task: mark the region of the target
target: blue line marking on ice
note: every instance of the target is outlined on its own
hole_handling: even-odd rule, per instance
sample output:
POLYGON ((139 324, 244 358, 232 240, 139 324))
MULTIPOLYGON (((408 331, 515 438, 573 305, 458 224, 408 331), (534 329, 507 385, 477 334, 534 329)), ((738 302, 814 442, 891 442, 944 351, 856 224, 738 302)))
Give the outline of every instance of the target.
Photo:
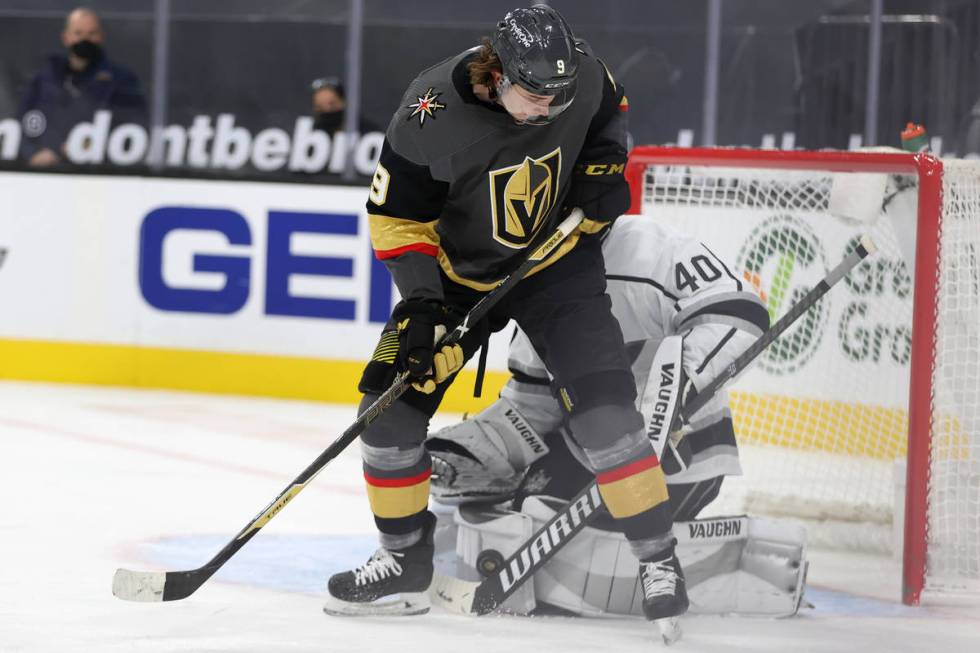
MULTIPOLYGON (((923 616, 923 609, 906 606, 897 602, 891 602, 873 598, 856 596, 842 592, 808 586, 805 592, 804 600, 814 604, 813 612, 819 614, 832 614, 842 616, 867 617, 899 617, 910 618, 923 616)), ((807 614, 809 610, 803 609, 800 614, 807 614)))
MULTIPOLYGON (((216 573, 215 579, 225 582, 251 585, 281 591, 315 594, 324 594, 329 575, 362 565, 378 547, 377 535, 322 536, 284 535, 265 535, 250 541, 216 573)), ((168 570, 192 569, 202 565, 227 544, 227 535, 195 535, 167 538, 145 543, 141 547, 141 553, 148 560, 168 570)))

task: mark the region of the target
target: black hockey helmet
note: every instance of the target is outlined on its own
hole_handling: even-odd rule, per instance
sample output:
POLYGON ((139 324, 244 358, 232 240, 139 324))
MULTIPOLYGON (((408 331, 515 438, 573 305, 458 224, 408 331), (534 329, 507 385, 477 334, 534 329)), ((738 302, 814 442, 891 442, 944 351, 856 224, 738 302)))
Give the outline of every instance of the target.
POLYGON ((547 5, 536 5, 529 8, 519 8, 510 12, 499 22, 491 40, 491 47, 500 59, 504 74, 510 82, 535 95, 554 96, 548 120, 552 119, 569 106, 574 98, 579 57, 572 31, 565 19, 554 9, 547 5))

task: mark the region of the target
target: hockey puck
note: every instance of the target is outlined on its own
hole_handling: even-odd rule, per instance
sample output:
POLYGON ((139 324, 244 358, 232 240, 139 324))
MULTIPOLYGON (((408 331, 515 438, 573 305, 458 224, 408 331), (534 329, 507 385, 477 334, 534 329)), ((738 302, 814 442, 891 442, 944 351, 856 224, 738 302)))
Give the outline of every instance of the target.
POLYGON ((476 565, 479 572, 483 577, 487 577, 497 572, 502 568, 504 561, 504 556, 498 551, 491 549, 483 551, 478 555, 476 565))

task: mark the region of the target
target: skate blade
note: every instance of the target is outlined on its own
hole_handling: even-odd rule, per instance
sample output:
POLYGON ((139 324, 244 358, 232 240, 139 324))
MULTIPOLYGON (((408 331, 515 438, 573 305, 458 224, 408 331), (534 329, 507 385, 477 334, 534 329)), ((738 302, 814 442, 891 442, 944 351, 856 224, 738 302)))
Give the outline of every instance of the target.
POLYGON ((398 598, 386 597, 370 603, 361 603, 344 601, 329 595, 323 610, 326 614, 334 616, 400 616, 421 615, 429 612, 431 605, 427 592, 419 593, 401 593, 398 598))
POLYGON ((670 617, 661 619, 654 620, 654 622, 660 630, 661 636, 665 645, 669 646, 681 639, 683 634, 678 617, 670 617))

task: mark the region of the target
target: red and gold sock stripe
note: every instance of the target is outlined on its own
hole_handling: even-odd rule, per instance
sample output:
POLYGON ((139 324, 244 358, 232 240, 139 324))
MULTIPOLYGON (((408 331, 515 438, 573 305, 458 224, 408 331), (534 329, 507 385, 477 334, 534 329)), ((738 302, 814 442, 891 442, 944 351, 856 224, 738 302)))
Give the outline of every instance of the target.
POLYGON ((410 516, 425 510, 428 500, 431 468, 412 476, 391 478, 381 478, 365 472, 364 476, 367 483, 367 490, 372 512, 378 517, 388 519, 396 519, 410 516))
POLYGON ((668 500, 666 481, 658 459, 654 454, 596 474, 596 478, 603 501, 612 516, 618 519, 628 518, 658 506, 668 500))

